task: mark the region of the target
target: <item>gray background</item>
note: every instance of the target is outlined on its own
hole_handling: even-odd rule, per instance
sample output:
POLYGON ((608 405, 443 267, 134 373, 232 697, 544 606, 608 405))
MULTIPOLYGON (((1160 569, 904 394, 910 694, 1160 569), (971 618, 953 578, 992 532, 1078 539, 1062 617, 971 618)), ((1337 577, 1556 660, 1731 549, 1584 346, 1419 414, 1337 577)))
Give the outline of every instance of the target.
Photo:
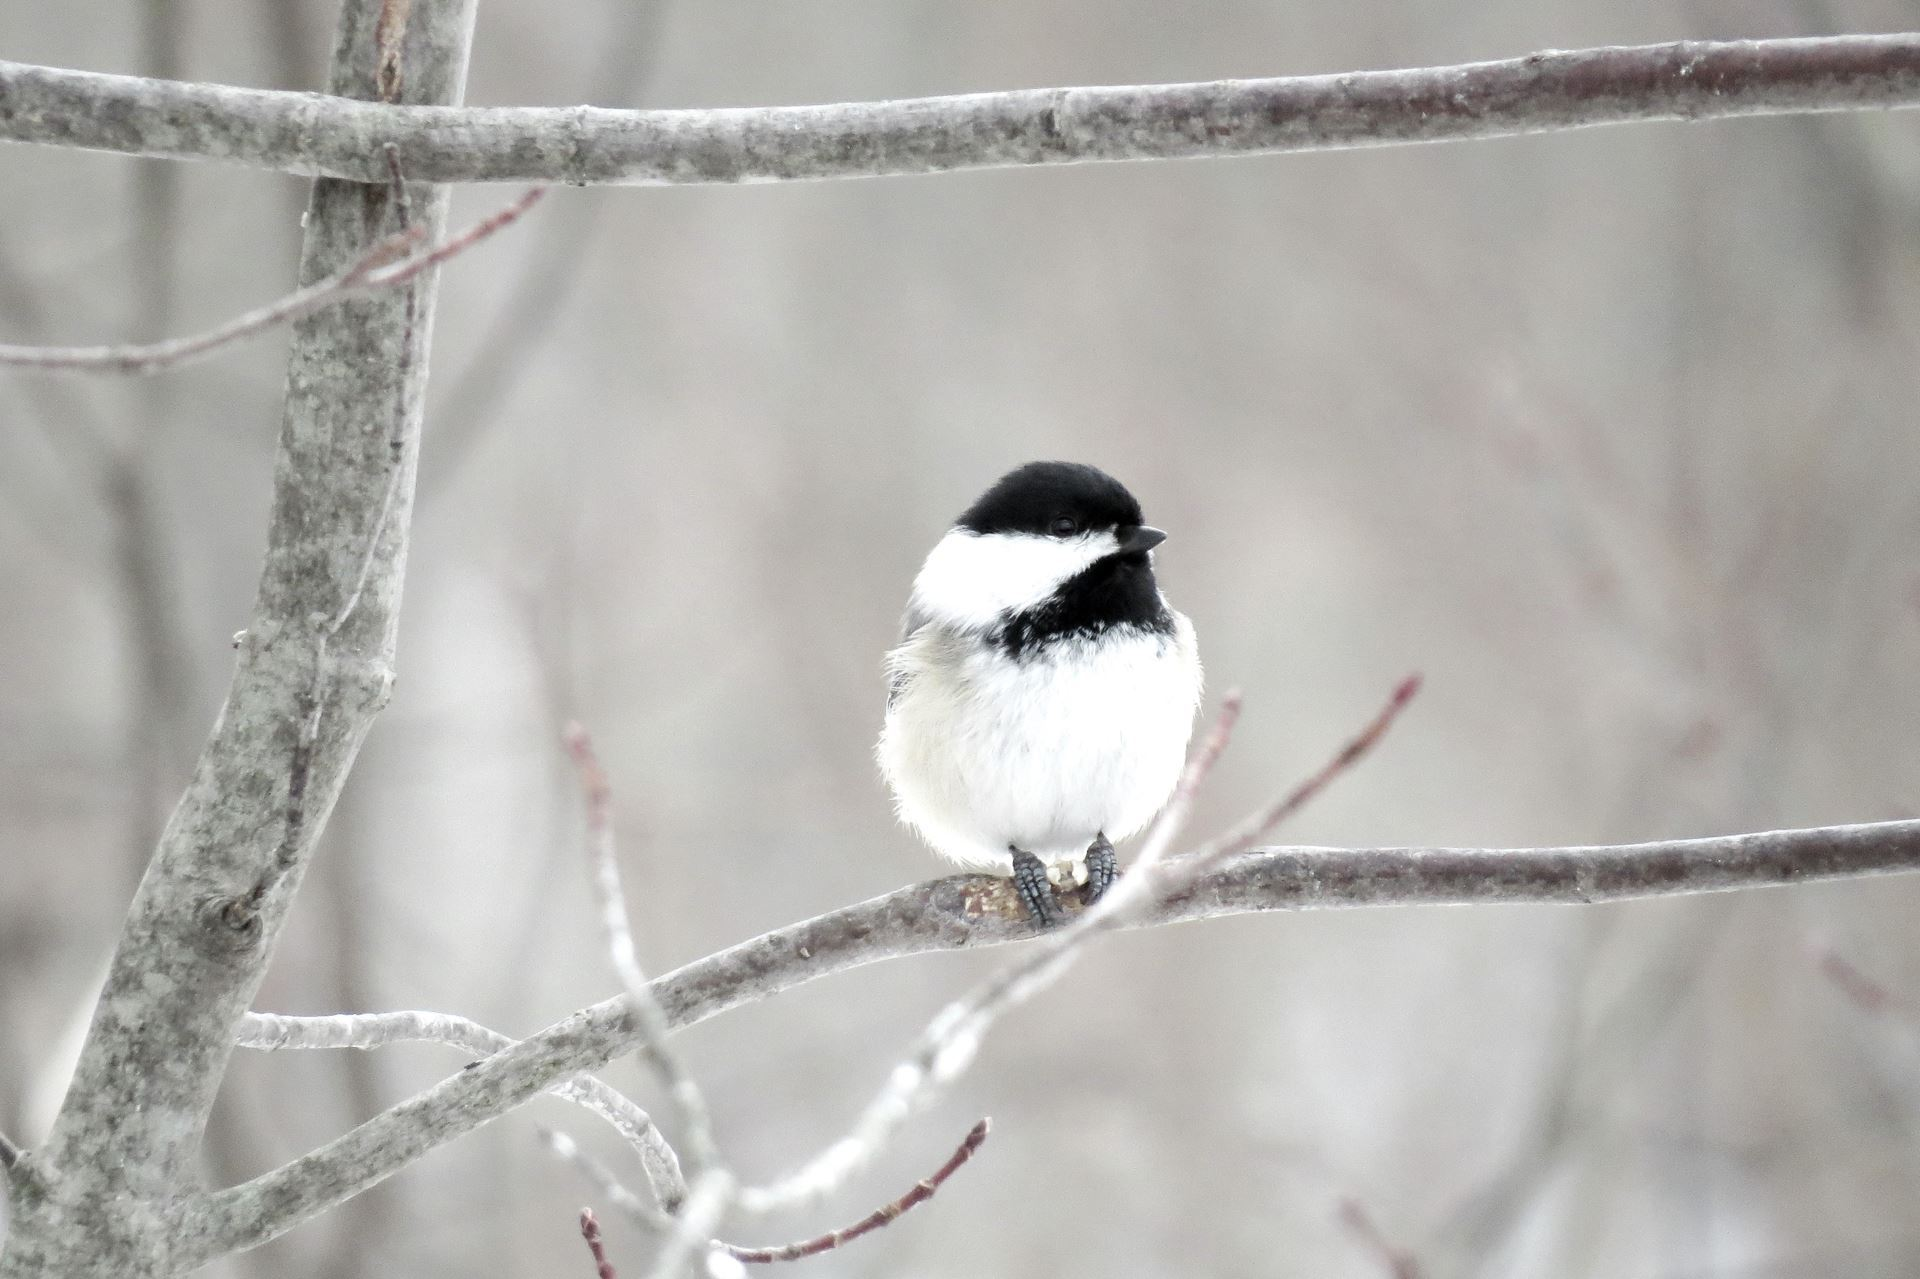
MULTIPOLYGON (((979 487, 1033 456, 1091 460, 1127 480, 1166 529, 1162 581, 1198 627, 1213 689, 1245 688, 1244 726, 1200 807, 1209 829, 1311 769, 1413 668, 1428 689, 1377 755, 1295 823, 1299 842, 1507 844, 1620 840, 1911 815, 1920 691, 1920 440, 1914 412, 1920 118, 1894 115, 1646 127, 1424 149, 732 189, 567 191, 445 275, 396 699, 371 736, 260 1001, 274 1011, 437 1007, 524 1034, 613 989, 585 889, 576 793, 556 740, 569 716, 595 729, 613 774, 643 956, 654 970, 938 870, 893 822, 869 755, 880 713, 880 663, 918 559, 979 487)), ((1340 1221, 1351 1199, 1430 1276, 1890 1276, 1920 1273, 1917 1023, 1849 1000, 1818 963, 1830 945, 1902 997, 1920 998, 1915 884, 1883 882, 1603 908, 1389 910, 1220 921, 1107 941, 1064 986, 1003 1024, 976 1069, 833 1205, 733 1232, 771 1241, 850 1221, 931 1168, 981 1113, 996 1134, 932 1207, 801 1272, 850 1276, 1387 1275, 1389 1262, 1340 1221)), ((134 879, 214 713, 251 597, 265 519, 284 336, 153 382, 0 380, 0 1129, 38 1140, 134 879)), ((469 100, 476 103, 752 104, 1439 63, 1609 42, 1895 28, 1916 22, 1911 2, 1328 5, 1069 0, 1020 4, 484 2, 469 100)), ((10 147, 0 151, 0 340, 83 341, 188 331, 284 291, 292 277, 301 185, 258 173, 10 147)), ((585 1118, 541 1102, 221 1274, 524 1276, 589 1273, 572 1214, 595 1194, 538 1146, 533 1121, 563 1124, 615 1159, 585 1118)), ((928 957, 862 970, 723 1017, 683 1037, 742 1172, 767 1178, 839 1133, 927 1017, 997 956, 928 957)), ((302 89, 320 83, 333 11, 324 3, 160 0, 0 7, 0 57, 302 89)), ((214 1133, 212 1177, 260 1172, 459 1065, 425 1046, 363 1055, 239 1057, 214 1133)), ((616 1219, 609 1234, 622 1273, 641 1274, 644 1245, 616 1219)), ((505 190, 460 194, 457 222, 498 206, 505 190)))

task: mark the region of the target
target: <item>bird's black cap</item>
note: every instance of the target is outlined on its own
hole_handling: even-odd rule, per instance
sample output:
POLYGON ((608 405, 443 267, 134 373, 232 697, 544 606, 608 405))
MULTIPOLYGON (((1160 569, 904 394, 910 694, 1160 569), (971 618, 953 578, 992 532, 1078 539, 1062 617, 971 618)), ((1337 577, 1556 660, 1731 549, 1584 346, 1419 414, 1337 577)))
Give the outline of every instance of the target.
POLYGON ((1120 482, 1094 467, 1070 462, 1045 461, 1028 463, 1004 475, 961 515, 955 526, 980 534, 1004 533, 1059 534, 1062 521, 1072 521, 1076 531, 1137 528, 1143 521, 1140 504, 1120 482))

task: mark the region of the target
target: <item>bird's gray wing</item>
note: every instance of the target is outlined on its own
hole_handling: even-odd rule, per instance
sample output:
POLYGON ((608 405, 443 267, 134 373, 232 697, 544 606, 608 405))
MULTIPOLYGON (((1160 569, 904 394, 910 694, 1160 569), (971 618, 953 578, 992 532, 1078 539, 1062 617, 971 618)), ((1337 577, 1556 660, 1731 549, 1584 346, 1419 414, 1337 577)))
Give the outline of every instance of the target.
MULTIPOLYGON (((903 619, 900 642, 894 651, 896 655, 930 620, 929 616, 911 605, 903 619)), ((911 675, 898 660, 890 660, 887 708, 891 708, 910 682, 911 675)))

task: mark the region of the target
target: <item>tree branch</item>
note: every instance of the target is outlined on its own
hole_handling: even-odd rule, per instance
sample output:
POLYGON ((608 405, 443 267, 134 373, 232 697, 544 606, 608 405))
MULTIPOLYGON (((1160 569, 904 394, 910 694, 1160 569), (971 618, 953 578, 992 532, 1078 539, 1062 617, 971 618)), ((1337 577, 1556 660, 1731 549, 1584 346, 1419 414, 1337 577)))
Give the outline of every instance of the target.
POLYGON ((401 285, 484 240, 515 221, 545 194, 537 186, 500 210, 437 245, 414 251, 421 237, 419 228, 410 228, 383 239, 342 270, 201 333, 149 343, 73 347, 0 344, 0 364, 43 370, 147 375, 207 358, 220 348, 296 320, 352 296, 401 285))
MULTIPOLYGON (((1284 847, 1255 850, 1218 867, 1135 923, 1148 926, 1263 911, 1366 906, 1502 903, 1594 903, 1920 871, 1920 819, 1614 846, 1519 849, 1435 848, 1344 849, 1284 847)), ((188 1250, 201 1260, 264 1242, 392 1174, 425 1153, 503 1114, 564 1075, 597 1069, 636 1045, 641 1031, 625 995, 591 1006, 374 1118, 309 1155, 216 1196, 188 1250)), ((1007 879, 989 876, 952 876, 915 885, 754 938, 654 980, 654 994, 676 1028, 847 969, 913 954, 1031 940, 1037 934, 1007 879)), ((1162 874, 1179 875, 1178 858, 1163 865, 1162 874)))
POLYGON ((976 168, 1287 152, 1510 136, 1611 124, 1920 106, 1920 33, 1599 48, 1445 67, 1165 85, 1057 88, 833 105, 677 110, 397 107, 315 95, 136 78, 0 62, 0 139, 155 157, 224 161, 295 174, 380 181, 382 148, 395 145, 410 177, 433 182, 718 183, 931 173, 976 168))

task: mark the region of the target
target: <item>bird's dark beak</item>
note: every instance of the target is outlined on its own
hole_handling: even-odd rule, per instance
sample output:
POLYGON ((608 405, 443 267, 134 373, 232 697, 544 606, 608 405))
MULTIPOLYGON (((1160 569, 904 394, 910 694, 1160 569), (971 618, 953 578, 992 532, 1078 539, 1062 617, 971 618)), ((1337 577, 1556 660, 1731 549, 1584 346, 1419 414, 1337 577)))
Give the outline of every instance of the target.
POLYGON ((1166 540, 1167 534, 1162 530, 1149 526, 1134 526, 1117 529, 1116 534, 1119 551, 1123 553, 1143 553, 1149 551, 1166 540))

